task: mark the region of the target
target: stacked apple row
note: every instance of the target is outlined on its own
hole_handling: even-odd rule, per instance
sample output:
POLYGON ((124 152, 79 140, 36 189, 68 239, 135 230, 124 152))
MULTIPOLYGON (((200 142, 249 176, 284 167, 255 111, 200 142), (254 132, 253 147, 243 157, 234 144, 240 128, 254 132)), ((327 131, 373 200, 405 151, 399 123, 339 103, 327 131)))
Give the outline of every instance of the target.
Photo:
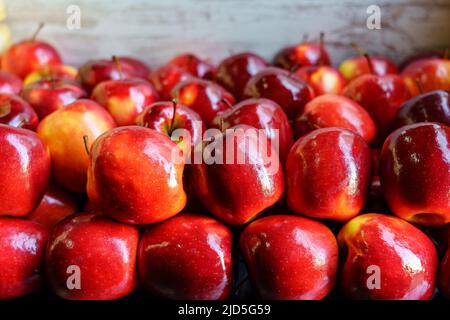
POLYGON ((254 53, 233 54, 216 66, 191 54, 181 54, 153 72, 140 60, 124 57, 89 61, 78 69, 63 64, 58 52, 51 45, 33 38, 14 44, 1 55, 0 86, 0 299, 17 298, 38 290, 46 282, 57 295, 66 299, 116 299, 130 294, 139 283, 153 295, 173 299, 226 299, 243 286, 236 278, 239 256, 243 257, 255 296, 264 299, 323 299, 335 288, 351 299, 432 299, 438 286, 443 296, 450 298, 450 110, 449 106, 450 62, 441 51, 410 57, 400 69, 386 57, 362 55, 344 61, 338 69, 333 68, 323 42, 306 42, 281 50, 272 65, 254 53), (197 149, 218 148, 223 141, 236 146, 245 163, 186 163, 197 149), (176 129, 185 129, 191 134, 188 141, 173 136, 176 129), (275 157, 267 164, 261 141, 275 157), (206 128, 219 129, 209 140, 202 135, 206 128), (259 137, 252 134, 254 128, 265 131, 259 137), (239 148, 239 141, 246 141, 248 148, 239 148))

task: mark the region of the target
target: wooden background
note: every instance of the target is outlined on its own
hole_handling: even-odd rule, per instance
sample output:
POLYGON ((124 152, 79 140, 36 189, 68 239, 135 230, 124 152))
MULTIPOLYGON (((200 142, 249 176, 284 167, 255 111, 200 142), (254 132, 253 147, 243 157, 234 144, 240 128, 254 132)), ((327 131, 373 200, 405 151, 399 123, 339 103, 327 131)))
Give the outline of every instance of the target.
POLYGON ((450 47, 450 0, 392 0, 386 1, 326 0, 136 0, 5 0, 7 19, 14 40, 29 37, 40 21, 47 23, 39 37, 56 45, 67 63, 79 65, 90 58, 109 57, 113 54, 139 56, 152 66, 162 64, 175 54, 188 51, 210 58, 214 62, 234 52, 252 49, 270 60, 279 48, 300 41, 305 33, 312 39, 317 38, 320 31, 326 32, 327 46, 331 49, 334 64, 338 64, 344 57, 353 54, 353 50, 348 46, 351 41, 357 41, 371 53, 384 53, 397 60, 413 52, 429 49, 450 47), (371 3, 381 6, 382 30, 370 30, 366 29, 367 8, 371 3), (72 4, 78 5, 81 10, 81 29, 71 31, 66 27, 67 7, 72 4))

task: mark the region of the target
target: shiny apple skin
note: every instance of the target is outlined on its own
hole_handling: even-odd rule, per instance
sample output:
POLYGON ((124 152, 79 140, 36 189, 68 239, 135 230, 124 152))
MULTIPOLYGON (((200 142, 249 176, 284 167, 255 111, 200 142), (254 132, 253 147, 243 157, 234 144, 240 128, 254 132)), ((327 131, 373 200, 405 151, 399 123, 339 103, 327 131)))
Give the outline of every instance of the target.
POLYGON ((304 111, 295 119, 294 126, 295 134, 297 138, 319 128, 336 127, 347 129, 361 136, 369 145, 375 137, 376 128, 374 123, 368 112, 357 103, 346 97, 333 94, 326 94, 315 98, 306 105, 304 111))
POLYGON ((68 65, 61 64, 46 67, 33 72, 27 75, 23 82, 24 86, 27 86, 28 84, 42 80, 63 79, 72 81, 76 81, 76 78, 78 71, 75 67, 68 65))
POLYGON ((63 220, 55 226, 48 243, 46 255, 46 271, 50 286, 60 298, 72 300, 111 300, 120 298, 132 292, 137 284, 136 258, 139 239, 139 232, 136 227, 115 222, 103 216, 87 213, 82 213, 63 220), (68 279, 72 273, 67 272, 69 266, 78 266, 80 273, 80 289, 68 289, 67 284, 68 279))
POLYGON ((200 116, 193 110, 184 105, 177 103, 174 110, 174 102, 164 101, 159 101, 148 106, 138 115, 136 124, 147 128, 152 129, 171 137, 173 130, 180 129, 185 129, 190 133, 191 140, 188 142, 182 140, 178 141, 173 138, 173 140, 180 148, 186 156, 190 153, 192 149, 202 143, 203 135, 205 128, 200 116))
POLYGON ((218 113, 225 110, 229 109, 231 105, 235 105, 235 100, 232 94, 219 85, 209 80, 195 79, 187 80, 180 83, 174 87, 171 94, 172 98, 176 99, 179 103, 183 104, 197 112, 201 117, 207 127, 208 127, 218 113), (224 102, 225 99, 228 103, 224 102))
POLYGON ((384 195, 392 212, 402 218, 411 222, 426 225, 442 225, 450 222, 450 171, 450 127, 435 123, 418 123, 400 128, 393 132, 386 140, 383 146, 381 157, 381 179, 384 195))
POLYGON ((341 250, 346 253, 345 261, 340 276, 340 282, 342 290, 349 299, 391 300, 426 300, 432 298, 435 288, 435 280, 438 262, 436 250, 431 240, 421 231, 404 220, 388 215, 372 213, 358 216, 347 223, 340 231, 338 235, 338 240, 341 250), (380 273, 380 289, 369 289, 367 285, 368 278, 372 273, 367 272, 368 266, 378 266, 380 273))
POLYGON ((185 163, 181 150, 168 136, 151 129, 137 126, 127 126, 113 129, 99 137, 93 144, 90 155, 87 191, 89 199, 105 214, 121 222, 135 224, 146 224, 159 222, 173 216, 182 210, 186 203, 186 195, 184 191, 182 178, 185 163), (177 161, 172 157, 177 156, 177 161))
POLYGON ((13 94, 18 95, 22 89, 23 85, 21 79, 14 74, 1 70, 0 71, 0 93, 3 94, 13 94))
POLYGON ((202 163, 192 163, 189 179, 192 188, 200 202, 216 217, 230 225, 242 225, 257 217, 261 212, 276 203, 282 197, 284 190, 284 180, 283 169, 279 161, 278 157, 274 157, 272 167, 265 161, 262 144, 264 139, 272 155, 276 152, 270 145, 270 140, 265 136, 254 136, 248 129, 256 129, 247 125, 240 125, 229 128, 225 133, 215 136, 213 141, 208 144, 208 148, 214 149, 217 147, 220 151, 220 145, 223 141, 223 146, 234 144, 234 155, 232 163, 227 162, 225 152, 222 152, 221 163, 208 163, 203 159, 202 163), (236 145, 245 139, 248 146, 243 150, 236 145), (238 162, 238 157, 246 161, 238 162), (258 145, 262 146, 258 149, 258 145))
POLYGON ((231 109, 225 111, 217 115, 213 122, 212 126, 217 128, 225 130, 231 127, 242 124, 249 125, 258 129, 264 129, 267 135, 271 140, 273 145, 279 143, 279 152, 281 163, 284 164, 290 149, 293 143, 293 135, 291 126, 289 120, 281 107, 276 103, 271 100, 260 98, 262 99, 246 99, 237 104, 231 109), (275 141, 276 137, 271 130, 278 130, 278 141, 275 141))
POLYGON ((45 145, 34 132, 26 129, 12 127, 7 125, 0 124, 0 215, 5 215, 23 217, 33 211, 38 205, 44 194, 48 184, 50 173, 50 153, 45 145))
POLYGON ((158 100, 159 96, 157 92, 150 83, 146 80, 138 78, 128 78, 130 79, 104 81, 98 84, 94 89, 90 98, 106 108, 119 126, 123 126, 135 124, 137 115, 143 111, 144 107, 149 105, 158 100))
POLYGON ((438 279, 440 292, 445 298, 450 300, 450 249, 447 249, 447 251, 441 261, 439 270, 438 279))
POLYGON ((384 140, 391 131, 394 125, 395 118, 398 111, 402 104, 410 98, 410 94, 406 85, 402 78, 396 75, 377 76, 370 74, 365 74, 350 82, 344 90, 343 95, 353 100, 363 107, 367 111, 374 121, 376 126, 376 136, 373 143, 377 146, 382 144, 384 140))
POLYGON ((124 64, 119 57, 120 69, 117 62, 112 59, 107 59, 91 60, 87 62, 79 68, 78 72, 77 79, 82 85, 86 90, 89 93, 101 82, 109 80, 117 80, 138 77, 141 71, 135 69, 135 67, 129 64, 125 63, 124 64))
POLYGON ((188 72, 196 77, 208 79, 213 79, 215 71, 215 67, 211 64, 205 60, 201 59, 195 55, 191 53, 185 53, 177 56, 171 59, 167 64, 178 67, 188 72))
POLYGON ((58 185, 51 183, 45 193, 39 205, 27 218, 44 226, 50 231, 51 231, 56 224, 68 216, 78 212, 78 199, 74 194, 67 191, 58 185))
POLYGON ((398 72, 397 68, 394 62, 386 57, 378 56, 369 56, 372 64, 373 70, 371 70, 368 63, 367 58, 363 56, 358 57, 352 58, 346 60, 342 62, 338 68, 340 72, 348 82, 355 79, 364 74, 372 74, 380 76, 384 76, 390 74, 397 74, 398 72))
POLYGON ((450 126, 450 95, 448 91, 440 90, 436 90, 430 92, 424 93, 410 99, 403 104, 398 111, 395 122, 395 126, 398 128, 402 126, 408 125, 420 122, 438 122, 450 126))
POLYGON ((2 54, 1 63, 2 70, 12 73, 23 79, 29 74, 42 68, 48 66, 58 65, 62 63, 60 56, 56 49, 49 44, 45 42, 34 40, 24 40, 11 46, 2 54))
POLYGON ((0 275, 0 300, 11 299, 21 297, 36 291, 42 287, 44 281, 43 272, 43 265, 45 253, 45 249, 48 238, 48 230, 36 222, 15 218, 0 217, 0 275))
POLYGON ((262 299, 277 300, 318 300, 324 298, 331 290, 334 284, 338 267, 338 247, 336 239, 331 231, 323 224, 308 218, 286 215, 272 215, 257 220, 248 225, 240 236, 240 247, 244 257, 252 284, 262 299))
POLYGON ((305 66, 300 68, 295 71, 295 75, 296 75, 312 87, 314 91, 316 96, 327 94, 340 94, 346 85, 346 80, 339 71, 332 67, 328 66, 305 66))
POLYGON ((282 107, 289 119, 293 119, 298 114, 303 111, 304 106, 312 99, 314 98, 314 90, 302 80, 295 75, 288 72, 282 69, 270 67, 265 69, 254 76, 248 81, 244 93, 244 98, 266 98, 274 101, 282 107))
POLYGON ((151 73, 150 77, 150 81, 154 87, 158 92, 162 100, 172 100, 171 92, 176 85, 181 82, 194 78, 194 76, 188 72, 180 68, 173 65, 166 65, 157 69, 151 73))
POLYGON ((322 128, 314 131, 298 139, 290 150, 286 165, 286 185, 287 191, 286 195, 289 208, 295 213, 315 218, 328 219, 336 221, 346 221, 357 215, 364 206, 371 178, 371 155, 370 150, 362 137, 350 131, 340 128, 322 128))
POLYGON ((151 73, 151 70, 147 65, 146 63, 138 59, 131 57, 126 56, 122 56, 118 59, 121 63, 126 64, 130 66, 134 69, 134 75, 139 78, 145 79, 149 79, 148 78, 151 73))
POLYGON ((35 130, 39 122, 38 116, 32 107, 28 103, 18 96, 11 94, 4 94, 0 93, 0 123, 12 126, 31 130, 35 130))
POLYGON ((423 92, 428 92, 436 90, 443 90, 450 91, 450 59, 430 58, 432 59, 425 59, 419 60, 410 64, 402 71, 401 75, 404 79, 413 97, 423 92), (417 78, 420 82, 421 88, 418 87, 417 82, 417 78))
POLYGON ((87 94, 84 89, 79 86, 79 84, 72 80, 62 79, 44 80, 46 79, 33 82, 26 86, 24 88, 21 95, 31 105, 38 115, 39 119, 43 119, 43 118, 57 110, 59 110, 79 99, 85 98, 87 94))
POLYGON ((217 82, 234 95, 239 101, 243 97, 245 86, 250 78, 267 67, 268 67, 268 63, 260 56, 250 52, 244 52, 226 58, 218 65, 214 80, 217 82))
POLYGON ((421 52, 413 54, 414 55, 409 56, 401 62, 399 66, 399 70, 403 71, 406 67, 415 62, 421 60, 433 58, 443 58, 445 54, 445 51, 430 51, 426 52, 421 52))
POLYGON ((86 191, 87 169, 89 160, 83 136, 88 136, 87 143, 89 148, 98 136, 116 126, 113 119, 105 109, 93 101, 85 99, 80 99, 65 107, 52 113, 43 119, 37 128, 37 132, 40 138, 46 143, 50 150, 52 165, 52 174, 55 180, 64 187, 71 191, 79 193, 86 191))
POLYGON ((163 298, 177 300, 220 300, 225 299, 230 295, 232 284, 232 233, 226 226, 210 217, 193 214, 182 214, 159 224, 151 226, 145 231, 139 244, 138 257, 138 268, 141 282, 148 291, 163 298))
POLYGON ((307 66, 330 65, 330 58, 328 53, 325 48, 318 43, 302 43, 295 46, 287 47, 279 51, 276 55, 274 59, 274 65, 281 68, 288 70, 292 70, 295 66, 307 66))

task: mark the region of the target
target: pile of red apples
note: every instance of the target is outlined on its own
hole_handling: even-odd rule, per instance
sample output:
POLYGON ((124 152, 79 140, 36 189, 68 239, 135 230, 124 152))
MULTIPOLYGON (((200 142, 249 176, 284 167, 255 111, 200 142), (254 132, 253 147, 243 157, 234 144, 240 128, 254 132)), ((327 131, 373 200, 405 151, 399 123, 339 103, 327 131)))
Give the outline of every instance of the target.
POLYGON ((253 52, 233 54, 216 65, 193 54, 181 54, 154 70, 135 58, 123 56, 89 61, 77 69, 64 63, 55 47, 34 37, 12 45, 1 54, 0 89, 0 299, 11 299, 48 290, 65 299, 117 299, 128 295, 140 286, 148 296, 172 299, 322 299, 330 295, 355 299, 431 299, 436 296, 450 298, 450 63, 445 52, 425 52, 409 58, 399 67, 387 57, 369 55, 361 50, 334 69, 323 41, 304 42, 281 50, 271 63, 253 52), (185 161, 196 148, 205 149, 225 140, 235 143, 237 130, 250 147, 237 149, 248 162, 227 164, 185 161), (269 171, 256 144, 263 141, 275 155, 276 171, 269 171), (190 142, 171 135, 178 128, 190 132, 190 142), (206 140, 202 132, 215 127, 217 134, 206 140), (255 128, 265 133, 256 137, 248 133, 255 128), (182 161, 173 161, 174 150, 182 161))

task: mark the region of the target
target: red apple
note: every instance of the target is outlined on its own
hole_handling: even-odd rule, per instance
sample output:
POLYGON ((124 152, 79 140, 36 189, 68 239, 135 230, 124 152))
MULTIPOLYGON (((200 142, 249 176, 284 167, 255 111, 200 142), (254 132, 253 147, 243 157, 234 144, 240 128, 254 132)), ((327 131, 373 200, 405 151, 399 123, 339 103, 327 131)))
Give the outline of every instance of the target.
POLYGON ((78 71, 75 67, 68 65, 61 64, 57 65, 46 66, 42 69, 40 69, 29 74, 27 76, 24 80, 23 83, 25 86, 31 83, 36 82, 42 80, 59 79, 63 79, 75 81, 78 71))
POLYGON ((40 119, 42 119, 57 110, 61 109, 79 99, 86 97, 86 92, 79 85, 79 84, 72 80, 62 79, 50 79, 48 80, 40 80, 29 84, 22 90, 22 97, 34 108, 40 119))
POLYGON ((450 59, 440 58, 431 58, 427 59, 418 60, 409 65, 402 71, 401 75, 404 79, 413 97, 421 93, 437 90, 445 90, 450 91, 450 59), (420 85, 417 85, 419 81, 420 85))
POLYGON ((43 68, 43 67, 57 65, 62 63, 60 56, 56 49, 48 43, 42 41, 36 40, 36 37, 43 25, 41 24, 33 36, 29 39, 18 42, 10 46, 1 56, 1 66, 2 70, 12 73, 23 79, 30 73, 43 68))
POLYGON ((19 127, 31 130, 35 130, 39 122, 38 116, 32 107, 28 103, 18 96, 11 94, 4 94, 0 93, 0 123, 9 125, 15 127, 19 127))
POLYGON ((369 148, 361 136, 345 129, 337 128, 326 128, 316 130, 302 137, 294 144, 289 153, 286 165, 286 174, 287 202, 290 209, 295 213, 317 218, 328 219, 339 221, 346 221, 357 215, 363 207, 367 194, 371 178, 371 156, 369 148))
POLYGON ((352 81, 362 75, 367 74, 371 74, 379 76, 385 76, 391 74, 397 74, 397 68, 394 62, 387 57, 379 56, 370 56, 372 66, 369 65, 367 59, 364 55, 360 55, 360 56, 348 59, 342 62, 338 68, 340 72, 348 82, 352 81))
POLYGON ((171 92, 174 87, 180 82, 194 78, 190 73, 180 68, 173 65, 167 65, 157 69, 151 73, 150 77, 150 81, 158 92, 161 99, 166 100, 171 100, 171 92))
POLYGON ((243 95, 246 84, 250 78, 267 67, 268 63, 262 58, 260 56, 250 52, 245 52, 228 57, 221 62, 217 68, 215 76, 215 80, 239 99, 241 99, 243 95))
POLYGON ((3 94, 13 94, 18 95, 22 89, 23 85, 21 79, 14 74, 4 71, 0 70, 0 93, 3 94))
POLYGON ((435 280, 437 265, 437 253, 432 241, 421 231, 405 221, 398 218, 381 214, 364 214, 353 219, 344 226, 339 233, 338 238, 339 244, 346 256, 341 273, 341 286, 346 296, 352 299, 409 300, 424 300, 432 298, 435 288, 435 280))
POLYGON ((438 122, 450 126, 450 95, 448 91, 440 90, 434 90, 436 91, 427 92, 412 98, 403 104, 398 111, 395 122, 395 126, 399 127, 420 122, 438 122))
POLYGON ((295 75, 285 70, 271 67, 272 68, 267 68, 259 72, 248 81, 244 91, 244 98, 266 98, 274 101, 282 107, 289 119, 293 119, 298 114, 303 111, 304 105, 314 97, 313 89, 310 87, 302 80, 295 75))
POLYGON ((201 78, 212 79, 214 75, 215 70, 214 66, 206 61, 199 58, 195 55, 190 53, 184 53, 186 54, 181 54, 175 57, 168 62, 168 65, 172 65, 180 68, 188 72, 194 76, 201 78))
POLYGON ((145 106, 149 105, 158 100, 158 94, 151 84, 146 80, 138 78, 128 78, 130 79, 104 81, 98 84, 94 89, 91 95, 92 100, 96 101, 107 109, 119 126, 135 124, 137 115, 142 112, 145 106))
POLYGON ((235 102, 235 100, 231 93, 227 91, 219 85, 211 81, 199 79, 190 79, 192 80, 187 80, 180 83, 174 87, 171 94, 174 99, 192 109, 200 115, 206 126, 209 126, 216 115, 220 112, 230 108, 235 102))
POLYGON ((48 184, 50 173, 50 156, 46 146, 33 131, 0 124, 0 215, 21 216, 25 216, 34 210, 38 205, 44 194, 48 184))
POLYGON ((418 123, 400 128, 393 132, 386 140, 383 146, 381 158, 381 179, 384 195, 392 212, 404 219, 414 223, 429 225, 441 225, 450 223, 450 127, 435 123, 418 123))
POLYGON ((203 160, 199 162, 194 162, 190 178, 191 186, 203 206, 209 210, 212 214, 228 224, 237 225, 242 225, 253 219, 264 210, 277 202, 282 196, 284 189, 284 182, 283 171, 279 161, 279 156, 270 144, 269 140, 262 129, 262 134, 254 128, 247 125, 240 125, 228 129, 223 133, 219 133, 213 136, 213 140, 202 149, 203 160))
POLYGON ((411 64, 419 60, 421 60, 433 58, 441 58, 445 57, 445 51, 442 51, 437 50, 433 51, 429 51, 416 53, 412 55, 409 56, 402 61, 399 66, 399 70, 403 71, 403 70, 411 64))
POLYGON ((164 102, 156 102, 146 107, 143 112, 138 115, 136 123, 141 126, 155 130, 168 136, 178 145, 186 157, 190 154, 192 149, 196 146, 202 143, 203 133, 205 131, 205 127, 199 115, 193 110, 179 103, 166 101, 164 102), (190 141, 186 141, 176 136, 172 136, 172 133, 178 129, 186 129, 190 135, 190 141))
POLYGON ((23 296, 38 290, 42 285, 44 281, 43 272, 43 267, 45 248, 48 237, 48 231, 42 226, 35 222, 14 218, 0 217, 0 275, 0 300, 16 298, 23 296))
POLYGON ((293 143, 293 137, 292 130, 287 117, 282 108, 276 103, 267 99, 248 99, 242 101, 230 109, 218 114, 213 122, 213 126, 220 129, 225 130, 231 127, 242 124, 249 125, 258 129, 264 129, 267 135, 270 139, 272 145, 278 145, 278 152, 282 163, 284 164, 288 153, 293 143), (276 130, 278 130, 277 135, 275 135, 276 130))
POLYGON ((126 64, 130 66, 134 69, 134 73, 136 77, 144 79, 148 79, 151 73, 151 69, 148 67, 146 63, 138 59, 131 57, 126 56, 122 56, 118 58, 122 64, 126 64))
POLYGON ((300 137, 316 129, 330 127, 338 127, 347 129, 360 135, 369 145, 375 136, 376 129, 374 122, 366 110, 357 103, 347 97, 331 94, 326 94, 315 98, 306 104, 303 112, 295 119, 294 126, 296 137, 300 137))
POLYGON ((328 53, 323 43, 323 34, 321 34, 320 42, 316 43, 305 42, 292 46, 284 48, 275 55, 274 61, 274 65, 291 71, 293 67, 307 66, 330 65, 330 58, 328 53))
POLYGON ((296 70, 295 73, 298 77, 304 81, 312 87, 316 95, 328 94, 340 94, 346 85, 346 81, 340 72, 334 68, 329 66, 305 66, 296 70))
POLYGON ((52 173, 55 180, 63 186, 71 191, 78 192, 85 192, 86 188, 88 160, 88 151, 90 146, 99 135, 115 126, 114 120, 105 109, 93 101, 84 99, 80 99, 65 107, 54 112, 43 119, 39 125, 37 131, 40 137, 49 147, 52 160, 52 173))
POLYGON ((394 75, 379 76, 372 74, 365 74, 350 82, 344 90, 343 95, 353 100, 362 106, 370 115, 374 121, 376 126, 376 136, 374 142, 375 145, 381 145, 385 138, 392 130, 397 112, 403 103, 408 100, 410 96, 407 86, 400 76, 394 75))
POLYGON ((65 219, 56 225, 49 240, 46 256, 46 273, 52 290, 61 298, 73 300, 110 300, 122 297, 133 291, 137 283, 136 258, 139 239, 139 233, 136 227, 115 222, 103 216, 85 213, 65 219))
POLYGON ((248 269, 251 282, 262 299, 277 300, 316 300, 324 298, 331 290, 335 281, 338 264, 338 248, 336 240, 332 232, 324 225, 319 222, 307 218, 285 215, 273 215, 256 220, 246 227, 240 237, 240 246, 248 269))
POLYGON ((159 222, 173 216, 182 210, 186 203, 186 195, 183 189, 182 179, 184 166, 184 159, 180 148, 165 135, 154 130, 138 126, 129 126, 113 129, 104 134, 95 141, 91 150, 89 163, 87 192, 89 198, 104 214, 122 222, 134 224, 146 224, 159 222))
POLYGON ((227 227, 212 218, 193 214, 183 214, 157 225, 151 226, 146 230, 139 244, 138 257, 138 266, 141 283, 150 292, 163 298, 182 300, 214 300, 225 299, 230 295, 232 284, 232 233, 227 227))
POLYGON ((44 226, 50 231, 52 230, 55 225, 66 217, 77 212, 78 210, 78 200, 75 195, 65 190, 61 187, 55 184, 50 184, 38 207, 28 216, 28 219, 39 223, 44 226))

